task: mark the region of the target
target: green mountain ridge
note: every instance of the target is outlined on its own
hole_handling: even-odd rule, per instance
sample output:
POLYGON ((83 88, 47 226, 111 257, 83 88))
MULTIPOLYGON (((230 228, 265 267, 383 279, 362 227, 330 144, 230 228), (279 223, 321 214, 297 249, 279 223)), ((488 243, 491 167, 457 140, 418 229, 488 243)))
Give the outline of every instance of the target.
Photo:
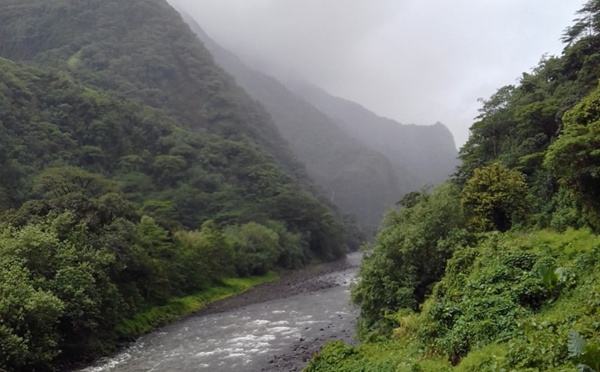
POLYGON ((317 193, 301 164, 296 161, 265 110, 245 94, 228 75, 215 65, 212 57, 181 19, 178 13, 165 2, 158 0, 121 2, 117 1, 101 2, 39 1, 33 0, 25 2, 5 0, 0 3, 2 7, 0 34, 5 41, 0 46, 0 56, 37 65, 61 70, 81 83, 110 92, 119 97, 140 100, 143 104, 163 110, 185 127, 201 134, 209 132, 252 147, 254 142, 271 155, 275 162, 282 166, 289 175, 303 183, 309 192, 317 193))
POLYGON ((293 158, 264 109, 251 100, 224 71, 214 64, 213 58, 183 23, 178 13, 163 1, 132 1, 125 4, 117 1, 99 2, 40 1, 32 0, 26 2, 6 0, 2 2, 0 35, 4 41, 0 46, 0 55, 16 61, 23 61, 67 71, 80 82, 113 92, 121 97, 139 99, 149 106, 165 109, 183 123, 194 129, 204 129, 235 137, 247 136, 256 141, 289 170, 294 171, 302 167, 293 158))

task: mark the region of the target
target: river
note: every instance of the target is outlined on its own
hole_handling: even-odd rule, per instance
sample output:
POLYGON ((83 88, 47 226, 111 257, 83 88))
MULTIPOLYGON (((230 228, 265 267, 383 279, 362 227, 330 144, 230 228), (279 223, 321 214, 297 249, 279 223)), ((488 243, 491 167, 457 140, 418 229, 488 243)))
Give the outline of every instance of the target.
POLYGON ((271 284, 257 291, 255 296, 251 294, 233 301, 231 306, 216 307, 214 311, 190 317, 142 337, 130 346, 112 357, 103 359, 96 364, 80 371, 86 372, 191 371, 240 371, 244 372, 287 371, 301 370, 307 363, 310 356, 318 351, 324 342, 336 339, 353 342, 355 320, 357 312, 349 303, 349 286, 355 276, 360 258, 359 253, 350 254, 339 272, 334 269, 296 280, 271 284), (253 298, 248 305, 244 304, 243 298, 253 298))

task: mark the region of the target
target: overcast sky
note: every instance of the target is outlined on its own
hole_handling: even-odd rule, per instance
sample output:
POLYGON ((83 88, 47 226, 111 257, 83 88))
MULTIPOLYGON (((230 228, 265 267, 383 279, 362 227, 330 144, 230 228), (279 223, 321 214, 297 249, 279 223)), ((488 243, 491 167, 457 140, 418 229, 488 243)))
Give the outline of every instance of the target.
POLYGON ((438 121, 448 125, 459 147, 467 140, 470 127, 480 105, 476 100, 480 97, 487 98, 503 85, 515 83, 521 74, 535 66, 543 54, 559 55, 564 47, 559 40, 563 30, 571 24, 584 0, 170 0, 178 3, 192 15, 215 41, 236 54, 253 67, 261 66, 275 76, 300 75, 335 95, 352 100, 379 114, 406 124, 433 124, 438 121))

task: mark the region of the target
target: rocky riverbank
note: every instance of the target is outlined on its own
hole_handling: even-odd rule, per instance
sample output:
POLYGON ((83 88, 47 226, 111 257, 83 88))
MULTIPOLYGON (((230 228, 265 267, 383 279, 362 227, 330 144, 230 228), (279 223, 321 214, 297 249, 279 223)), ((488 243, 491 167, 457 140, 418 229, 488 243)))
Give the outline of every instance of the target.
POLYGON ((252 288, 241 294, 237 295, 221 300, 209 305, 196 313, 197 316, 218 313, 232 310, 253 304, 265 302, 288 297, 299 294, 314 292, 334 287, 340 285, 344 285, 343 281, 340 282, 339 277, 335 275, 357 267, 358 262, 352 255, 345 259, 333 262, 325 263, 306 268, 298 271, 283 272, 278 280, 260 285, 252 288))
MULTIPOLYGON (((210 305, 196 314, 200 316, 229 311, 250 305, 284 298, 300 294, 321 291, 338 286, 344 286, 349 285, 360 262, 360 255, 355 253, 343 260, 318 265, 299 271, 283 273, 281 279, 255 287, 242 294, 228 298, 210 305)), ((356 343, 354 336, 356 313, 349 315, 337 315, 341 322, 332 323, 319 327, 317 337, 301 337, 292 345, 284 351, 272 356, 260 369, 261 372, 300 371, 307 365, 312 356, 319 352, 325 343, 332 340, 342 340, 350 344, 356 343)))

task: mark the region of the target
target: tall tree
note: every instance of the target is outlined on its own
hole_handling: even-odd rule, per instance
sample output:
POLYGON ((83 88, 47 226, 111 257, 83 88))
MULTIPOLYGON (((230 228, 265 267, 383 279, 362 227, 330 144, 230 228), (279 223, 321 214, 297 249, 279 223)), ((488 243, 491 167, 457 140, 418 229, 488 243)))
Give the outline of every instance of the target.
POLYGON ((600 0, 588 0, 581 9, 577 11, 578 18, 574 20, 575 23, 566 29, 563 34, 562 41, 570 45, 583 38, 597 35, 600 31, 600 0))

